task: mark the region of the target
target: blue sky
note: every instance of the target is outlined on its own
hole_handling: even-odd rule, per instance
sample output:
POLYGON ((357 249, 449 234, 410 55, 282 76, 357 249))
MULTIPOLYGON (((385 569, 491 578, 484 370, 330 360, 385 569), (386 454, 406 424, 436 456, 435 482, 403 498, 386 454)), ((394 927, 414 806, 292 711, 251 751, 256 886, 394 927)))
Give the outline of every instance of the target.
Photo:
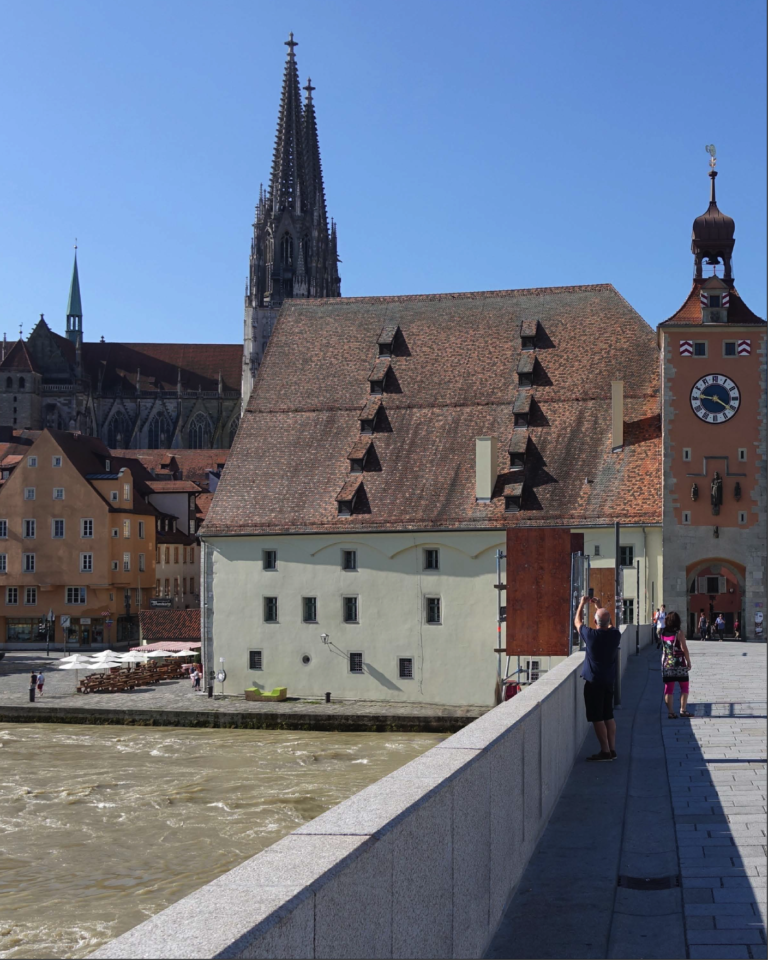
POLYGON ((0 319, 10 339, 29 332, 41 311, 56 330, 64 328, 74 237, 78 238, 86 340, 240 341, 252 218, 260 182, 268 180, 288 31, 295 31, 301 81, 312 75, 329 211, 338 223, 343 295, 399 294, 611 282, 652 325, 672 314, 690 289, 690 223, 708 206, 707 142, 718 147, 718 201, 736 221, 735 278, 742 296, 757 313, 766 317, 766 13, 759 0, 715 5, 682 0, 636 3, 595 0, 361 3, 357 0, 263 3, 234 0, 107 3, 97 0, 27 1, 4 7, 0 83, 4 137, 0 165, 0 319))

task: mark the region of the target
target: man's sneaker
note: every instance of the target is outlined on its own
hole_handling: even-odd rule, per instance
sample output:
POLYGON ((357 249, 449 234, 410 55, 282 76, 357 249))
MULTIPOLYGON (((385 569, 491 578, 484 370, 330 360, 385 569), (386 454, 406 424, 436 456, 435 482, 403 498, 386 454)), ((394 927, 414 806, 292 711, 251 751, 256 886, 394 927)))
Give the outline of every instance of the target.
POLYGON ((614 758, 610 752, 599 752, 595 754, 588 756, 586 759, 587 762, 611 762, 614 758))

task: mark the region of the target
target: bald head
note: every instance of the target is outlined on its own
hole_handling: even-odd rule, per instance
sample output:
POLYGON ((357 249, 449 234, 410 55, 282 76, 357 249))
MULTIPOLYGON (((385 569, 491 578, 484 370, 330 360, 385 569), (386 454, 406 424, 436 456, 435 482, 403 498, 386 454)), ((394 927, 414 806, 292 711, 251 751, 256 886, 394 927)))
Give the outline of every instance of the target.
POLYGON ((595 614, 595 619, 599 627, 608 627, 610 624, 610 611, 606 608, 599 608, 595 614))

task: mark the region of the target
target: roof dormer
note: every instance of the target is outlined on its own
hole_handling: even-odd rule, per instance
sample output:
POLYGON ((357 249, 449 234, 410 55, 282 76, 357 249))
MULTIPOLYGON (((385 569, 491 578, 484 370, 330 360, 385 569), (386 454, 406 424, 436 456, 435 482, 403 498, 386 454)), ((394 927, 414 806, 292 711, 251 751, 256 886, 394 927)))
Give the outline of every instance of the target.
POLYGON ((528 387, 532 386, 534 369, 536 362, 536 356, 535 352, 527 351, 522 353, 519 359, 517 370, 519 387, 528 387))
POLYGON ((376 361, 368 377, 371 395, 380 395, 384 393, 386 386, 386 381, 391 365, 391 361, 389 357, 379 357, 376 361))
POLYGON ((358 474, 364 472, 366 464, 372 445, 372 437, 364 437, 357 441, 353 446, 347 455, 350 465, 350 474, 358 474))
POLYGON ((514 428, 528 427, 529 423, 532 398, 530 390, 519 390, 516 397, 513 408, 514 420, 514 428))
POLYGON ((337 504, 338 516, 351 516, 354 510, 355 504, 360 490, 362 486, 363 479, 361 475, 357 475, 348 479, 344 484, 335 499, 337 504))
POLYGON ((510 460, 510 467, 512 470, 524 468, 526 458, 528 442, 528 433, 518 430, 513 432, 512 436, 509 442, 508 449, 510 460))
POLYGON ((703 323, 727 323, 730 297, 729 287, 717 276, 711 276, 701 286, 700 297, 703 323))
POLYGON ((521 344, 522 350, 527 351, 534 350, 538 325, 538 320, 523 320, 520 329, 521 344))
POLYGON ((368 400, 358 415, 358 419, 360 422, 362 434, 371 434, 375 432, 377 419, 382 402, 382 398, 379 395, 368 400))
POLYGON ((388 322, 382 329, 377 339, 379 357, 389 357, 393 355, 394 347, 399 330, 398 324, 394 322, 388 322))

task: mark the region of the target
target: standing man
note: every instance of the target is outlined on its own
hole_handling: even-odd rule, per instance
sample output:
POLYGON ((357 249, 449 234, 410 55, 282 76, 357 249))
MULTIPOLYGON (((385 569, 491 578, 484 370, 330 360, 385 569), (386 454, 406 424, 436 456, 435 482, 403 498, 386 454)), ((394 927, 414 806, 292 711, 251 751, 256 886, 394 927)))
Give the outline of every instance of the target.
POLYGON ((725 620, 720 612, 715 622, 715 627, 717 631, 719 641, 724 641, 724 633, 726 625, 725 620))
POLYGON ((700 617, 698 623, 698 628, 701 641, 705 641, 707 637, 708 622, 703 609, 701 609, 700 613, 700 617))
POLYGON ((600 748, 599 752, 586 758, 588 762, 609 762, 616 759, 615 740, 616 726, 613 714, 614 688, 617 665, 617 655, 621 636, 619 630, 611 626, 611 613, 605 608, 597 609, 594 616, 596 629, 584 625, 583 610, 591 601, 597 607, 598 599, 582 596, 575 618, 574 624, 585 646, 585 658, 581 674, 585 681, 584 694, 587 721, 592 723, 600 748))

